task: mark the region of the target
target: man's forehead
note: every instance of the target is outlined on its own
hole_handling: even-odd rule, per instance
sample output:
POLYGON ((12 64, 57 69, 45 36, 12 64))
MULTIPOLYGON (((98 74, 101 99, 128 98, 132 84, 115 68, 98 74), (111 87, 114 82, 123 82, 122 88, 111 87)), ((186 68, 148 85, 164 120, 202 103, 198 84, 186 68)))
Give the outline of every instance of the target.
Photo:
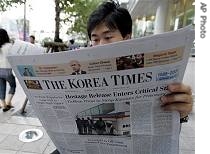
POLYGON ((100 24, 96 26, 93 30, 91 34, 91 36, 93 36, 99 34, 104 34, 116 31, 117 30, 111 29, 110 29, 104 24, 100 24))

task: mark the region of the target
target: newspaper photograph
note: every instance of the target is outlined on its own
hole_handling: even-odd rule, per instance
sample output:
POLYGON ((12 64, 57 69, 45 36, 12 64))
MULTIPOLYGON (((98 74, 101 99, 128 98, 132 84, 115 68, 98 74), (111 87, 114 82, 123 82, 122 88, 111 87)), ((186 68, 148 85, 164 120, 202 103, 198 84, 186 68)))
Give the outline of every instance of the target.
POLYGON ((179 154, 179 148, 180 116, 178 112, 164 111, 161 107, 160 97, 168 93, 168 84, 182 81, 192 45, 194 40, 194 30, 189 26, 176 31, 140 38, 104 45, 80 49, 74 52, 67 51, 37 55, 9 56, 8 59, 35 112, 57 149, 63 154, 105 154, 109 153, 118 154, 179 154))

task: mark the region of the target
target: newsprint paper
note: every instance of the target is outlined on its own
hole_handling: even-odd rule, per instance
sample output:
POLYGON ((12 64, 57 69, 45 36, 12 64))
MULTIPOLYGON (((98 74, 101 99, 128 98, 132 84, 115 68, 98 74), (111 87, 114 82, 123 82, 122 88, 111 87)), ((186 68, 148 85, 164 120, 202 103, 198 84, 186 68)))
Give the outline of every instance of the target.
POLYGON ((180 118, 178 112, 169 112, 161 110, 160 101, 160 97, 168 93, 167 88, 167 84, 175 82, 181 82, 185 71, 194 38, 194 32, 190 26, 177 31, 141 38, 100 46, 86 48, 74 51, 36 55, 12 56, 8 57, 13 69, 31 104, 43 126, 59 151, 63 154, 165 154, 175 154, 179 153, 179 142, 180 118))

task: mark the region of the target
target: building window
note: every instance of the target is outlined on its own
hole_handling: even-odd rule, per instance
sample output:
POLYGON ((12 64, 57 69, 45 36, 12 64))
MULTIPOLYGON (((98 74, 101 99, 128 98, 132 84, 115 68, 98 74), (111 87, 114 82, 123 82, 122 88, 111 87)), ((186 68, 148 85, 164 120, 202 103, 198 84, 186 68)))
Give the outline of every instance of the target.
POLYGON ((194 24, 194 19, 195 9, 193 4, 194 2, 194 0, 177 0, 175 1, 171 1, 169 4, 168 14, 166 26, 166 31, 170 30, 168 31, 176 30, 180 28, 184 27, 190 24, 194 24))
POLYGON ((133 25, 133 37, 136 38, 145 36, 154 34, 154 26, 155 16, 145 16, 141 18, 140 17, 136 19, 133 25))

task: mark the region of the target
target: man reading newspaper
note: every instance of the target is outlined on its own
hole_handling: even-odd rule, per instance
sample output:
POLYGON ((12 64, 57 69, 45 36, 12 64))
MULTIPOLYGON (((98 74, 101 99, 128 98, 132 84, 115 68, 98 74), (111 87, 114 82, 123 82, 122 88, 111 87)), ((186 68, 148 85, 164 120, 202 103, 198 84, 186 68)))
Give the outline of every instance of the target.
MULTIPOLYGON (((102 45, 115 42, 131 39, 132 27, 132 21, 131 17, 129 13, 126 9, 121 7, 117 4, 111 1, 112 2, 105 2, 98 7, 95 11, 93 11, 89 18, 87 28, 89 39, 91 40, 92 46, 102 45)), ((168 87, 169 94, 166 95, 161 97, 161 104, 160 104, 163 109, 167 111, 178 111, 180 114, 180 122, 186 121, 188 114, 191 112, 192 108, 192 97, 191 88, 181 83, 172 83, 174 84, 169 84, 168 87)), ((57 149, 53 154, 59 153, 57 149)))

